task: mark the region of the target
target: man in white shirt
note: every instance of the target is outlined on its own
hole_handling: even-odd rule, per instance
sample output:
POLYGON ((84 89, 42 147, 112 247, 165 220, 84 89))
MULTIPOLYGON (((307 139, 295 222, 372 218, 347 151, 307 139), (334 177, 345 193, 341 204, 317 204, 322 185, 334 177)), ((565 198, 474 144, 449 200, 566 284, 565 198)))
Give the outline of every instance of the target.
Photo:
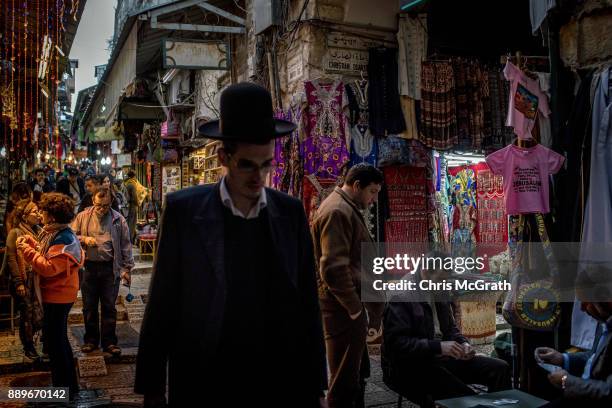
POLYGON ((167 195, 149 297, 141 331, 135 386, 136 392, 143 394, 146 408, 164 405, 167 383, 168 403, 172 406, 192 406, 195 389, 201 406, 224 406, 230 393, 233 405, 318 408, 324 403, 323 392, 326 382, 325 354, 316 286, 312 241, 302 203, 280 192, 265 187, 265 179, 274 167, 274 138, 289 134, 297 127, 293 123, 274 119, 270 94, 256 84, 240 83, 227 88, 220 97, 221 120, 209 122, 199 128, 200 136, 224 141, 218 155, 227 175, 214 186, 198 186, 167 195), (193 375, 193 367, 199 367, 198 375, 193 375))

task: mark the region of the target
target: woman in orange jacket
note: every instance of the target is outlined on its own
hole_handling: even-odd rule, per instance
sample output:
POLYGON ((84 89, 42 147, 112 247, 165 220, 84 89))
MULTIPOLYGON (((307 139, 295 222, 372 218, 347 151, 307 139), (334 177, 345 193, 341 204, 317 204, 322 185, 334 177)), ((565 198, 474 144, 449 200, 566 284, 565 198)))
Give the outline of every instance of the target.
POLYGON ((68 340, 67 331, 68 315, 77 297, 79 282, 78 270, 84 264, 84 253, 76 236, 70 228, 69 224, 74 217, 74 202, 68 197, 59 193, 49 193, 42 196, 39 206, 44 226, 39 236, 39 242, 28 236, 20 237, 17 241, 17 247, 23 254, 24 259, 40 277, 40 284, 44 313, 43 332, 48 349, 52 375, 53 387, 68 387, 71 399, 79 391, 72 350, 68 340))

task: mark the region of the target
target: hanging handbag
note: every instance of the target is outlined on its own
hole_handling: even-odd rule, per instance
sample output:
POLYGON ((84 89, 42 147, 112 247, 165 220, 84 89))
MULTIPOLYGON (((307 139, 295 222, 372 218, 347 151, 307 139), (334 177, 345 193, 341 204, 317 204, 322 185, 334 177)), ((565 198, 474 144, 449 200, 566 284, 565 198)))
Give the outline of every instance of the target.
POLYGON ((175 117, 171 110, 167 121, 161 123, 161 139, 175 139, 180 138, 181 134, 180 121, 175 117))
POLYGON ((525 223, 529 221, 526 216, 520 215, 518 223, 518 235, 515 255, 512 261, 511 281, 512 289, 507 295, 503 307, 503 317, 511 326, 538 331, 551 331, 556 327, 559 321, 561 309, 560 304, 560 294, 557 286, 559 275, 558 270, 547 233, 542 214, 534 214, 542 247, 550 272, 547 278, 531 280, 524 272, 522 259, 525 247, 523 235, 525 223))

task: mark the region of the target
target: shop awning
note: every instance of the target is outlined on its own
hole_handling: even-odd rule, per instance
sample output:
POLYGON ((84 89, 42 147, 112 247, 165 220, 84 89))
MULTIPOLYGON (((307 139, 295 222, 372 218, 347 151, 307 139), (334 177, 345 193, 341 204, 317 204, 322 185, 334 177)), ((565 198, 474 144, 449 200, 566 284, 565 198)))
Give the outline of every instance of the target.
POLYGON ((156 121, 162 121, 166 120, 166 115, 163 109, 157 101, 153 102, 147 101, 138 101, 130 100, 130 98, 124 98, 119 106, 119 111, 118 120, 133 120, 156 121))
POLYGON ((97 143, 102 142, 106 142, 114 140, 120 140, 122 135, 116 135, 110 128, 102 127, 95 127, 94 130, 93 140, 90 140, 90 142, 97 143))

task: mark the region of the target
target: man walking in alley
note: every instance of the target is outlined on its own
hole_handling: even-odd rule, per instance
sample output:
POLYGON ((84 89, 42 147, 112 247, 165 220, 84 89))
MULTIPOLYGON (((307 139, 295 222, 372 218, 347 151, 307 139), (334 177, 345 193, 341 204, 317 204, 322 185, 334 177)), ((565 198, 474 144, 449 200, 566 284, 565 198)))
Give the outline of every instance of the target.
POLYGON ((117 346, 116 325, 116 309, 115 305, 121 279, 130 282, 130 273, 134 265, 131 243, 128 234, 127 224, 122 215, 110 208, 112 196, 109 188, 101 188, 94 194, 93 205, 78 214, 72 225, 73 230, 86 249, 86 261, 81 283, 81 287, 85 325, 84 343, 81 349, 86 354, 96 349, 101 342, 104 351, 116 356, 121 354, 121 349, 117 346), (101 304, 101 331, 98 310, 99 304, 101 304))
POLYGON ((67 169, 68 177, 60 180, 57 184, 57 192, 64 194, 72 198, 76 204, 75 209, 80 205, 81 200, 85 194, 85 189, 83 179, 79 177, 79 170, 73 167, 67 169))
MULTIPOLYGON (((320 304, 323 318, 327 355, 330 371, 329 391, 327 398, 330 408, 364 407, 365 380, 369 375, 369 359, 366 346, 368 319, 361 296, 361 287, 371 287, 364 279, 366 275, 362 269, 362 243, 373 243, 361 212, 377 200, 383 181, 383 174, 372 165, 360 164, 350 169, 343 186, 337 188, 323 201, 314 218, 312 228, 316 259, 318 266, 318 280, 320 304)), ((384 302, 381 298, 379 303, 367 303, 370 318, 381 316, 384 302)))
POLYGON ((93 197, 98 190, 100 189, 101 185, 101 181, 99 176, 93 175, 88 175, 85 180, 85 187, 87 194, 83 198, 78 208, 79 213, 92 206, 93 204, 93 197))
POLYGON ((261 87, 247 82, 229 86, 222 94, 220 101, 221 120, 209 122, 199 128, 200 136, 222 140, 219 158, 226 171, 225 177, 214 186, 198 186, 171 194, 166 197, 157 255, 141 332, 135 384, 135 391, 145 395, 145 406, 160 406, 165 403, 166 383, 170 407, 197 406, 207 406, 320 407, 326 376, 324 348, 316 286, 312 241, 301 202, 280 192, 264 187, 265 179, 274 166, 274 139, 291 133, 296 127, 292 123, 274 119, 270 93, 261 87))
POLYGON ((53 191, 53 187, 47 178, 46 174, 44 169, 40 168, 35 171, 35 177, 32 184, 31 183, 31 188, 33 192, 46 193, 53 191))

